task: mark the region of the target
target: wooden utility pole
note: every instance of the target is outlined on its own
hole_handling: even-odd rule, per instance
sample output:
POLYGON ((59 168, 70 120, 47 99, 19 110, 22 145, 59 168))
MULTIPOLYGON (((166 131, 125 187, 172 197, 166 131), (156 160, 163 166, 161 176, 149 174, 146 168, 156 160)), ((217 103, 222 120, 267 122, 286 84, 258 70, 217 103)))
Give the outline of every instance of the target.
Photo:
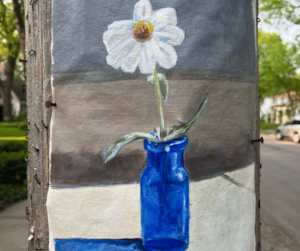
POLYGON ((50 133, 49 131, 51 119, 51 109, 45 108, 45 102, 51 99, 51 74, 52 66, 51 45, 52 39, 51 30, 52 4, 52 0, 25 0, 25 18, 26 40, 26 52, 25 54, 27 62, 26 75, 27 105, 28 139, 28 156, 27 163, 28 169, 27 173, 28 185, 28 201, 27 216, 29 220, 28 231, 28 236, 34 236, 28 243, 30 251, 37 250, 48 250, 49 235, 46 204, 49 179, 49 143, 50 133))
MULTIPOLYGON (((261 164, 260 155, 260 144, 256 144, 256 148, 255 151, 256 155, 255 164, 255 182, 256 204, 256 217, 255 226, 256 246, 256 250, 259 251, 261 250, 261 239, 260 224, 261 226, 260 219, 260 178, 261 174, 260 170, 262 166, 261 164)), ((259 12, 259 0, 257 0, 256 3, 256 34, 255 32, 256 38, 256 42, 255 40, 256 46, 256 112, 255 119, 256 137, 260 139, 260 105, 259 82, 259 62, 258 39, 258 25, 261 20, 258 16, 259 12)))
MULTIPOLYGON (((46 206, 49 181, 49 156, 50 128, 52 110, 51 106, 45 106, 46 102, 52 102, 51 76, 52 74, 52 53, 51 49, 52 43, 52 0, 25 0, 25 28, 26 32, 25 37, 26 45, 25 56, 24 60, 27 60, 26 67, 27 112, 28 132, 28 158, 26 158, 28 169, 27 173, 28 185, 28 200, 27 217, 29 221, 28 230, 28 236, 33 236, 28 243, 28 251, 42 250, 49 251, 49 231, 46 206)), ((255 144, 256 158, 256 172, 255 176, 256 182, 255 186, 256 190, 256 227, 255 231, 257 244, 255 250, 260 251, 260 223, 259 210, 260 204, 259 200, 260 196, 259 190, 260 176, 260 149, 259 144, 255 144)), ((260 101, 258 83, 258 51, 256 57, 256 112, 255 116, 256 138, 260 138, 259 123, 260 101)), ((257 32, 256 34, 256 44, 257 42, 257 32)))

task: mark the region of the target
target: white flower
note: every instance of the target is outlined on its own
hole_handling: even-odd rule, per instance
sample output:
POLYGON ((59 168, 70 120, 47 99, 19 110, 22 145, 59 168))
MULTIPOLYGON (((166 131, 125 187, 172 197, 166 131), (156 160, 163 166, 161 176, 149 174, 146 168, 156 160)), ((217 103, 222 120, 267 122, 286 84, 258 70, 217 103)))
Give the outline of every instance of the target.
POLYGON ((173 46, 180 45, 184 39, 184 33, 181 29, 177 27, 177 17, 175 9, 171 8, 164 8, 154 12, 152 12, 152 7, 149 0, 141 0, 135 4, 133 14, 133 20, 116 21, 108 26, 108 30, 103 33, 103 41, 109 54, 106 58, 107 63, 115 69, 120 69, 125 72, 132 73, 136 70, 138 65, 142 74, 151 74, 154 72, 156 65, 156 61, 163 68, 169 69, 175 66, 177 62, 177 54, 173 46))

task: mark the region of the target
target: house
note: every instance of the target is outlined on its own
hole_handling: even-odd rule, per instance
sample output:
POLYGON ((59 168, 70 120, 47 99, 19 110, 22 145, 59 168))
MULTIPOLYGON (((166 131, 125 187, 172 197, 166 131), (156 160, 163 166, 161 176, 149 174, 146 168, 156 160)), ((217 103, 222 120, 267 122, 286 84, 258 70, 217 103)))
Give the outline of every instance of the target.
POLYGON ((265 121, 267 123, 273 123, 280 124, 288 122, 291 118, 295 116, 300 116, 300 101, 298 95, 294 92, 290 92, 290 96, 297 100, 296 105, 295 113, 292 117, 291 110, 290 105, 290 101, 287 93, 285 94, 277 95, 273 98, 265 98, 262 106, 261 107, 261 116, 265 121))

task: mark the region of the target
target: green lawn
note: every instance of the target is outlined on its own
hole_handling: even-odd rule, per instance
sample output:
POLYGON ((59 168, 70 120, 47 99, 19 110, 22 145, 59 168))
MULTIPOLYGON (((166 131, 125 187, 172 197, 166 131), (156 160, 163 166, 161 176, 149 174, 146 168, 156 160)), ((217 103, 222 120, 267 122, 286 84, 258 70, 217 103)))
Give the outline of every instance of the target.
POLYGON ((24 137, 26 133, 26 131, 24 130, 18 129, 20 128, 6 127, 0 127, 0 137, 24 137))
POLYGON ((276 130, 276 128, 280 126, 280 124, 270 123, 265 123, 261 122, 260 127, 260 129, 271 130, 276 130))
POLYGON ((26 122, 14 122, 8 123, 4 122, 0 122, 0 138, 7 137, 25 137, 26 133, 26 130, 23 128, 26 126, 26 122))
POLYGON ((276 133, 276 129, 279 125, 280 127, 280 124, 270 123, 266 123, 263 121, 261 121, 260 124, 260 133, 263 134, 274 134, 276 133))

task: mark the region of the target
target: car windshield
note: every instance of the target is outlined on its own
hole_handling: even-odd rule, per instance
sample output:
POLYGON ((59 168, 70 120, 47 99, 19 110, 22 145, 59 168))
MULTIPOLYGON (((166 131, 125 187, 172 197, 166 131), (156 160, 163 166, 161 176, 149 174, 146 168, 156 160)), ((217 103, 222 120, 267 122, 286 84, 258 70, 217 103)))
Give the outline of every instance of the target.
POLYGON ((288 122, 283 125, 300 125, 300 120, 292 120, 288 122))

